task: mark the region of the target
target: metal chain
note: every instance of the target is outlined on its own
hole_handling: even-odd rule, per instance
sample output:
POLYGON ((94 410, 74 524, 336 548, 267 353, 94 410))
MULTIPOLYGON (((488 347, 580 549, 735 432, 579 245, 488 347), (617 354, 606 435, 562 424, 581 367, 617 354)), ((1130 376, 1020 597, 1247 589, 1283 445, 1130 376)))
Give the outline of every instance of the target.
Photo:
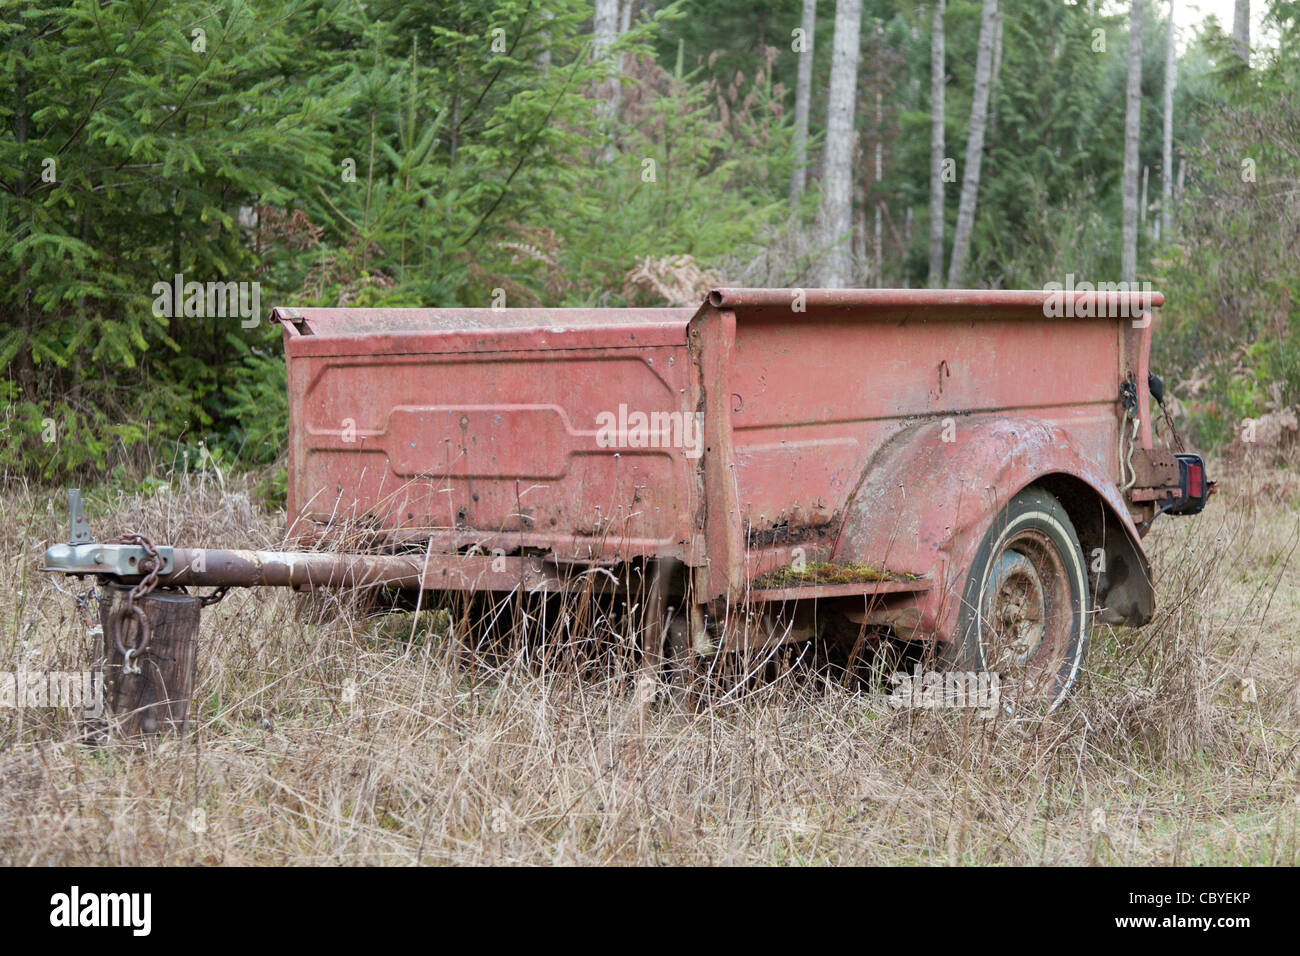
POLYGON ((1176 451, 1181 452, 1185 451, 1184 443, 1176 428, 1171 414, 1165 405, 1161 403, 1161 408, 1163 415, 1163 419, 1168 426, 1174 440, 1176 451))
POLYGON ((158 585, 158 578, 163 562, 151 540, 143 534, 129 533, 114 539, 109 543, 131 544, 144 548, 147 558, 139 564, 144 576, 128 593, 125 603, 115 613, 112 619, 115 645, 123 657, 123 673, 141 674, 138 663, 132 666, 132 657, 139 659, 147 650, 152 636, 150 622, 144 609, 137 602, 152 592, 158 585), (125 621, 128 614, 134 617, 139 627, 139 638, 130 650, 124 645, 123 636, 125 621))
POLYGON ((216 604, 222 600, 230 589, 230 585, 223 585, 218 587, 208 595, 200 597, 200 607, 207 607, 216 604))

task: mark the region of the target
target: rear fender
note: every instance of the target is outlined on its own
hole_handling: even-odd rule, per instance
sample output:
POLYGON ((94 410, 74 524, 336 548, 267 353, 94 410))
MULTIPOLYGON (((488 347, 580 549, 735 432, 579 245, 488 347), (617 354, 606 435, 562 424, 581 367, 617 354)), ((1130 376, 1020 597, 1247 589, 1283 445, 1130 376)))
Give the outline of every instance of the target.
POLYGON ((834 562, 870 564, 931 577, 934 585, 916 597, 920 617, 916 635, 951 639, 965 579, 978 546, 1002 508, 1021 490, 1037 483, 1058 496, 1077 529, 1090 568, 1094 606, 1102 623, 1145 624, 1155 610, 1149 567, 1137 532, 1116 486, 1062 428, 1045 422, 1022 418, 974 417, 925 422, 907 427, 874 455, 853 498, 831 557, 834 562))

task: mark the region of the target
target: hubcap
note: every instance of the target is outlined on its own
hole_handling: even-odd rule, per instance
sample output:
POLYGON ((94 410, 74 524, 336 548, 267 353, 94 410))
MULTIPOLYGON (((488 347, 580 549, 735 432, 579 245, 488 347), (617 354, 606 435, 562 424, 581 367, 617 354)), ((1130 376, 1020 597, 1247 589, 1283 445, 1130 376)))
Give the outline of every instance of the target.
POLYGON ((1035 697, 1052 695, 1070 649, 1073 625, 1068 570, 1053 542, 1042 532, 1031 528, 1016 534, 1007 542, 991 567, 982 596, 980 640, 984 669, 999 675, 1004 693, 1035 697))
POLYGON ((1003 553, 994 571, 994 585, 992 623, 1002 637, 1006 655, 1013 658, 1017 667, 1026 664, 1043 641, 1046 624, 1046 605, 1042 582, 1031 561, 1017 551, 1008 551, 1003 553))

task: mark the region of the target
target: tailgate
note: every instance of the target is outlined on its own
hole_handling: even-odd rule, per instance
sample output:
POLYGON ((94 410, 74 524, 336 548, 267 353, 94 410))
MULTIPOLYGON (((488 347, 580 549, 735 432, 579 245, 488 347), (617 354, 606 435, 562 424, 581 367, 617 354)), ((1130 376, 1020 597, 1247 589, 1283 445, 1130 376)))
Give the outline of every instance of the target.
POLYGON ((696 391, 684 343, 691 309, 558 310, 284 309, 273 312, 284 328, 290 408, 289 521, 293 538, 319 538, 327 528, 358 530, 367 546, 433 541, 434 550, 540 548, 563 558, 615 558, 641 553, 685 557, 691 538, 691 497, 700 444, 693 413, 696 391))

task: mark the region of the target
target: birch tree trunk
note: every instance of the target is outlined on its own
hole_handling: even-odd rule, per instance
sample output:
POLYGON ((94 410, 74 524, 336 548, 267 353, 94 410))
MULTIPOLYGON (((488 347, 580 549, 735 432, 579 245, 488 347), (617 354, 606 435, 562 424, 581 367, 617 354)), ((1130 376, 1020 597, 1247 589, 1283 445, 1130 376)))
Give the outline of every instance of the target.
POLYGON ((883 286, 883 238, 881 201, 879 184, 883 176, 883 150, 882 141, 883 129, 882 94, 878 89, 875 96, 875 116, 876 134, 874 148, 874 177, 871 191, 874 195, 875 212, 874 217, 874 261, 875 285, 878 289, 883 286))
POLYGON ((937 289, 943 282, 944 241, 945 221, 944 186, 942 172, 945 148, 945 45, 944 20, 945 0, 935 0, 932 15, 931 72, 930 211, 929 286, 937 289))
POLYGON ((618 67, 609 50, 618 35, 620 16, 620 0, 595 0, 593 24, 593 60, 598 63, 606 61, 607 77, 597 94, 599 99, 597 106, 602 132, 607 142, 601 158, 608 163, 614 158, 613 125, 621 97, 621 86, 618 79, 618 67))
POLYGON ((1129 42, 1129 60, 1125 128, 1125 143, 1123 183, 1122 246, 1122 280, 1131 283, 1136 282, 1137 264, 1138 209, 1138 172, 1141 101, 1140 97, 1143 0, 1131 0, 1129 42))
POLYGON ((984 0, 979 39, 974 88, 963 179, 948 279, 949 287, 960 287, 966 267, 975 214, 984 137, 987 124, 989 93, 991 79, 994 37, 996 29, 998 6, 997 0, 984 0))
POLYGON ((823 270, 822 285, 831 288, 843 287, 851 275, 851 233, 852 165, 854 150, 854 117, 860 42, 861 0, 837 0, 823 167, 822 199, 819 215, 824 240, 829 250, 823 270))
POLYGON ((1250 56, 1250 0, 1235 0, 1233 27, 1233 34, 1234 46, 1239 56, 1249 64, 1250 56))
POLYGON ((792 205, 796 204, 806 189, 807 177, 807 146, 814 51, 814 38, 817 0, 803 0, 801 25, 802 33, 802 46, 799 51, 796 88, 794 143, 795 147, 795 163, 790 186, 790 201, 792 205))
POLYGON ((1176 53, 1174 9, 1176 0, 1169 0, 1168 37, 1166 52, 1164 87, 1161 175, 1162 194, 1158 236, 1168 242, 1172 237, 1172 201, 1173 179, 1172 156, 1173 100, 1176 77, 1176 53))

